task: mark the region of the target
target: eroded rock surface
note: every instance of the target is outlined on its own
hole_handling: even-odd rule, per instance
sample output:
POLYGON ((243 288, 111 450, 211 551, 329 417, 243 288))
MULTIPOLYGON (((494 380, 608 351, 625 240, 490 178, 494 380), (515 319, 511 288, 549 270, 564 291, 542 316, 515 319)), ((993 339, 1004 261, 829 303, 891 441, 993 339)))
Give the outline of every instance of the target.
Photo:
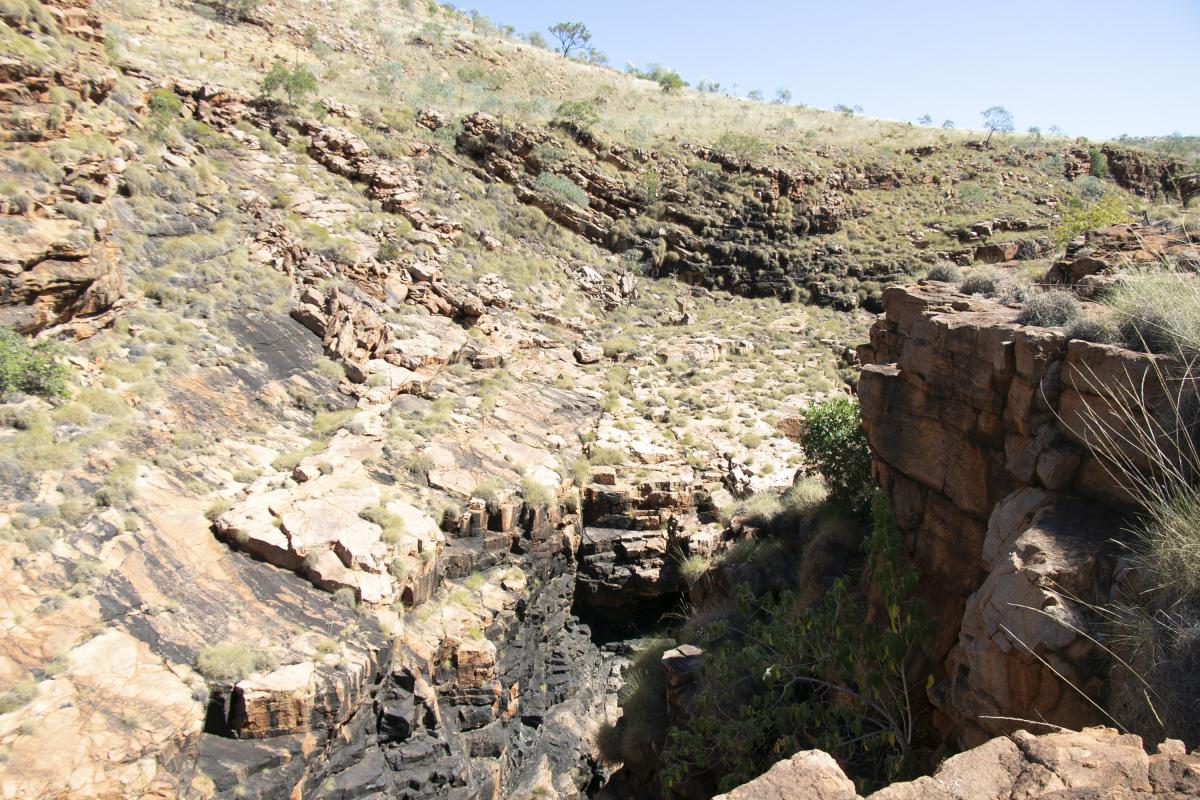
MULTIPOLYGON (((1021 730, 945 760, 932 775, 906 783, 897 783, 867 796, 869 800, 1049 800, 1053 798, 1104 798, 1108 800, 1182 800, 1200 793, 1200 755, 1187 753, 1181 742, 1169 740, 1161 744, 1152 755, 1145 750, 1140 737, 1121 734, 1111 728, 1095 727, 1079 731, 1065 731, 1036 736, 1021 730)), ((723 796, 729 800, 768 798, 772 800, 851 800, 858 797, 852 784, 828 755, 820 751, 805 751, 775 765, 769 772, 723 796)))
POLYGON ((1089 409, 1106 409, 1108 389, 1176 368, 1169 359, 1066 338, 1060 330, 1017 325, 1015 309, 931 285, 885 290, 886 311, 872 328, 871 344, 858 350, 864 365, 859 386, 865 430, 875 455, 875 475, 890 495, 899 525, 912 539, 911 557, 921 573, 920 590, 936 622, 936 635, 924 645, 938 683, 929 694, 941 713, 940 728, 968 746, 1012 727, 1012 722, 980 721, 981 715, 1042 719, 1072 728, 1097 722, 1095 711, 1081 696, 1100 697, 1103 658, 1069 624, 1086 631, 1090 623, 1080 604, 1106 599, 1112 568, 1104 543, 1114 537, 1127 496, 1085 444, 1089 409), (1052 674, 1046 661, 1079 683, 1078 693, 1052 674))

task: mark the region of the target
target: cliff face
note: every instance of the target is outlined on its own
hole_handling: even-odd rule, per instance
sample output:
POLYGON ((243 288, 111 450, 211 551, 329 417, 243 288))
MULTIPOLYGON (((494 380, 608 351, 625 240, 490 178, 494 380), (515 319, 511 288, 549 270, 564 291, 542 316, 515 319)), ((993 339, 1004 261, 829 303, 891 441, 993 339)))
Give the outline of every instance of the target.
POLYGON ((934 684, 929 694, 941 731, 968 747, 1020 726, 1014 719, 1041 720, 1073 728, 1104 719, 1088 699, 1103 701, 1104 654, 1083 634, 1092 623, 1085 604, 1107 602, 1112 591, 1126 494, 1084 443, 1090 414, 1104 413, 1106 389, 1153 380, 1156 370, 1171 371, 1169 359, 1066 338, 1059 330, 1018 325, 1016 309, 957 293, 947 286, 929 284, 885 291, 886 311, 872 328, 870 344, 858 349, 864 364, 859 386, 865 430, 874 453, 876 478, 889 495, 922 581, 920 591, 933 613, 938 633, 925 647, 934 684))

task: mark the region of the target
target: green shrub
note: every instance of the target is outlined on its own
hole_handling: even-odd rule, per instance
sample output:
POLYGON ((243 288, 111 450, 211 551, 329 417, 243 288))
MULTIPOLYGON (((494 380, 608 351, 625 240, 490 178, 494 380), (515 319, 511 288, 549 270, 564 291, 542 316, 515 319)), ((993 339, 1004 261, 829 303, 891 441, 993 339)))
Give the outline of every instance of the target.
POLYGON ((66 392, 69 369, 57 361, 57 350, 53 344, 47 341, 38 341, 31 344, 25 337, 9 328, 0 327, 0 396, 16 391, 43 396, 63 396, 66 392))
POLYGON ((1088 231, 1130 221, 1131 218, 1123 202, 1117 194, 1109 192, 1091 204, 1072 199, 1067 200, 1061 224, 1054 229, 1053 236, 1056 247, 1062 247, 1070 240, 1088 231))
POLYGON ((274 666, 274 660, 264 651, 245 644, 233 642, 227 642, 222 644, 205 647, 197 654, 196 668, 199 673, 210 680, 237 682, 252 674, 270 669, 274 666))
POLYGON ((882 493, 873 505, 874 527, 867 543, 869 574, 887 618, 873 624, 861 594, 845 578, 838 581, 819 605, 803 609, 790 592, 756 597, 744 583, 736 590, 736 614, 747 622, 732 626, 722 618, 709 625, 700 636, 706 654, 687 724, 668 731, 662 759, 662 780, 668 789, 682 788, 687 781, 712 774, 724 792, 764 772, 774 762, 802 749, 817 748, 828 751, 851 776, 873 786, 906 776, 914 769, 913 744, 917 730, 909 703, 924 687, 907 683, 908 660, 930 629, 920 602, 912 598, 918 576, 903 560, 903 543, 882 493))
POLYGON ((583 189, 566 177, 550 173, 541 173, 535 180, 535 188, 538 193, 553 203, 560 206, 574 205, 586 209, 589 205, 589 199, 587 194, 583 189))
POLYGON ((587 100, 566 100, 557 107, 555 120, 577 130, 587 130, 599 123, 600 117, 592 103, 587 100))
POLYGON ((1056 289, 1033 292, 1026 301, 1017 319, 1020 324, 1048 327, 1061 327, 1071 324, 1082 316, 1082 307, 1072 292, 1056 289))
POLYGON ((241 20, 248 19, 255 9, 260 5, 262 0, 209 0, 211 6, 224 16, 232 20, 241 20))
POLYGON ((281 91, 287 96, 290 103, 295 104, 300 102, 307 96, 317 91, 318 86, 316 78, 306 65, 298 64, 289 69, 282 61, 276 61, 261 82, 260 86, 263 96, 269 97, 281 91))
POLYGON ((831 501, 855 514, 865 511, 871 490, 871 454, 861 422, 860 411, 857 401, 844 397, 836 397, 811 406, 803 412, 803 426, 800 443, 807 457, 826 481, 831 501))

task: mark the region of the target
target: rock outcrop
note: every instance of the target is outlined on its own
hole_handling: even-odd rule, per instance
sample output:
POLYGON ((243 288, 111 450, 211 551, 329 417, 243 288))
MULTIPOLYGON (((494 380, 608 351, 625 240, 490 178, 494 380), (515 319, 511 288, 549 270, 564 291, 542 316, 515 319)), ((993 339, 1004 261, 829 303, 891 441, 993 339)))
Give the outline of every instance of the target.
POLYGON ((1125 223, 1087 232, 1069 243, 1064 256, 1052 265, 1045 277, 1046 283, 1079 285, 1084 292, 1091 293, 1103 286, 1104 282, 1123 267, 1150 268, 1163 263, 1180 263, 1185 268, 1200 263, 1200 239, 1184 230, 1173 230, 1165 226, 1125 223))
POLYGON ((104 57, 102 23, 88 0, 56 0, 45 5, 46 17, 6 9, 4 18, 8 34, 27 39, 38 57, 21 60, 6 57, 0 69, 0 117, 4 121, 0 142, 6 156, 0 178, 5 187, 0 209, 0 324, 33 334, 50 327, 76 322, 72 332, 85 337, 110 320, 125 290, 124 274, 109 236, 108 201, 121 187, 121 176, 135 152, 123 136, 125 124, 98 110, 118 78, 104 57), (104 143, 103 152, 82 151, 67 144, 71 138, 95 137, 104 143), (70 41, 74 55, 68 56, 59 40, 70 41))
POLYGON ((853 308, 859 301, 832 284, 831 276, 871 277, 835 249, 806 241, 810 235, 837 232, 845 220, 866 213, 847 198, 854 189, 893 188, 909 181, 885 169, 845 167, 828 173, 812 170, 792 172, 744 161, 712 148, 695 148, 694 157, 752 185, 740 207, 731 207, 717 180, 706 183, 702 174, 691 174, 681 160, 659 156, 652 164, 648 154, 601 142, 589 132, 571 129, 571 134, 590 157, 574 160, 554 154, 556 146, 548 133, 505 125, 489 114, 477 113, 464 118, 456 149, 476 161, 485 175, 512 185, 518 199, 543 211, 551 219, 618 253, 637 247, 649 254, 658 273, 707 287, 725 289, 752 296, 787 297, 803 286, 820 302, 853 308), (659 189, 647 196, 646 181, 661 187, 662 216, 650 217, 659 189), (615 168, 621 177, 613 177, 601 163, 615 168))
POLYGON ((872 328, 871 343, 858 349, 864 365, 859 385, 864 426, 875 457, 875 476, 891 498, 897 521, 911 544, 911 558, 921 572, 921 593, 931 612, 938 632, 924 646, 936 682, 930 692, 941 731, 967 747, 1014 728, 1013 719, 1036 719, 1073 728, 1100 721, 1089 699, 1102 701, 1105 660, 1085 635, 1091 623, 1085 604, 1106 601, 1113 567, 1108 542, 1116 536, 1128 496, 1086 444, 1089 417, 1108 407, 1107 389, 1173 371, 1170 359, 1066 338, 1060 330, 1017 325, 1017 309, 929 285, 885 290, 886 311, 872 328))
MULTIPOLYGON (((1167 740, 1152 754, 1147 753, 1139 736, 1118 734, 1114 729, 1096 727, 1078 731, 1064 731, 1038 736, 1022 731, 991 740, 976 748, 945 760, 931 776, 892 785, 867 796, 868 800, 1055 800, 1059 798, 1104 798, 1108 800, 1183 800, 1200 794, 1200 754, 1188 754, 1181 741, 1167 740)), ((715 800, 862 800, 849 780, 830 757, 822 751, 804 751, 776 764, 769 772, 715 800)))

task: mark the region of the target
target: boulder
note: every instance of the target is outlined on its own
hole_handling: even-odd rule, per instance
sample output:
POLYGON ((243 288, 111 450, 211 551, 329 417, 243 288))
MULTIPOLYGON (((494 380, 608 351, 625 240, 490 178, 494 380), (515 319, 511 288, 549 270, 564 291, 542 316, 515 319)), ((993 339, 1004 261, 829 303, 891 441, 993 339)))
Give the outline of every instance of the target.
POLYGON ((798 753, 773 765, 766 773, 728 793, 716 796, 712 800, 859 800, 853 782, 844 773, 831 756, 821 750, 807 750, 798 753))
POLYGON ((592 364, 597 363, 603 359, 604 355, 603 350, 599 345, 590 343, 582 343, 574 349, 574 357, 579 364, 592 364))

